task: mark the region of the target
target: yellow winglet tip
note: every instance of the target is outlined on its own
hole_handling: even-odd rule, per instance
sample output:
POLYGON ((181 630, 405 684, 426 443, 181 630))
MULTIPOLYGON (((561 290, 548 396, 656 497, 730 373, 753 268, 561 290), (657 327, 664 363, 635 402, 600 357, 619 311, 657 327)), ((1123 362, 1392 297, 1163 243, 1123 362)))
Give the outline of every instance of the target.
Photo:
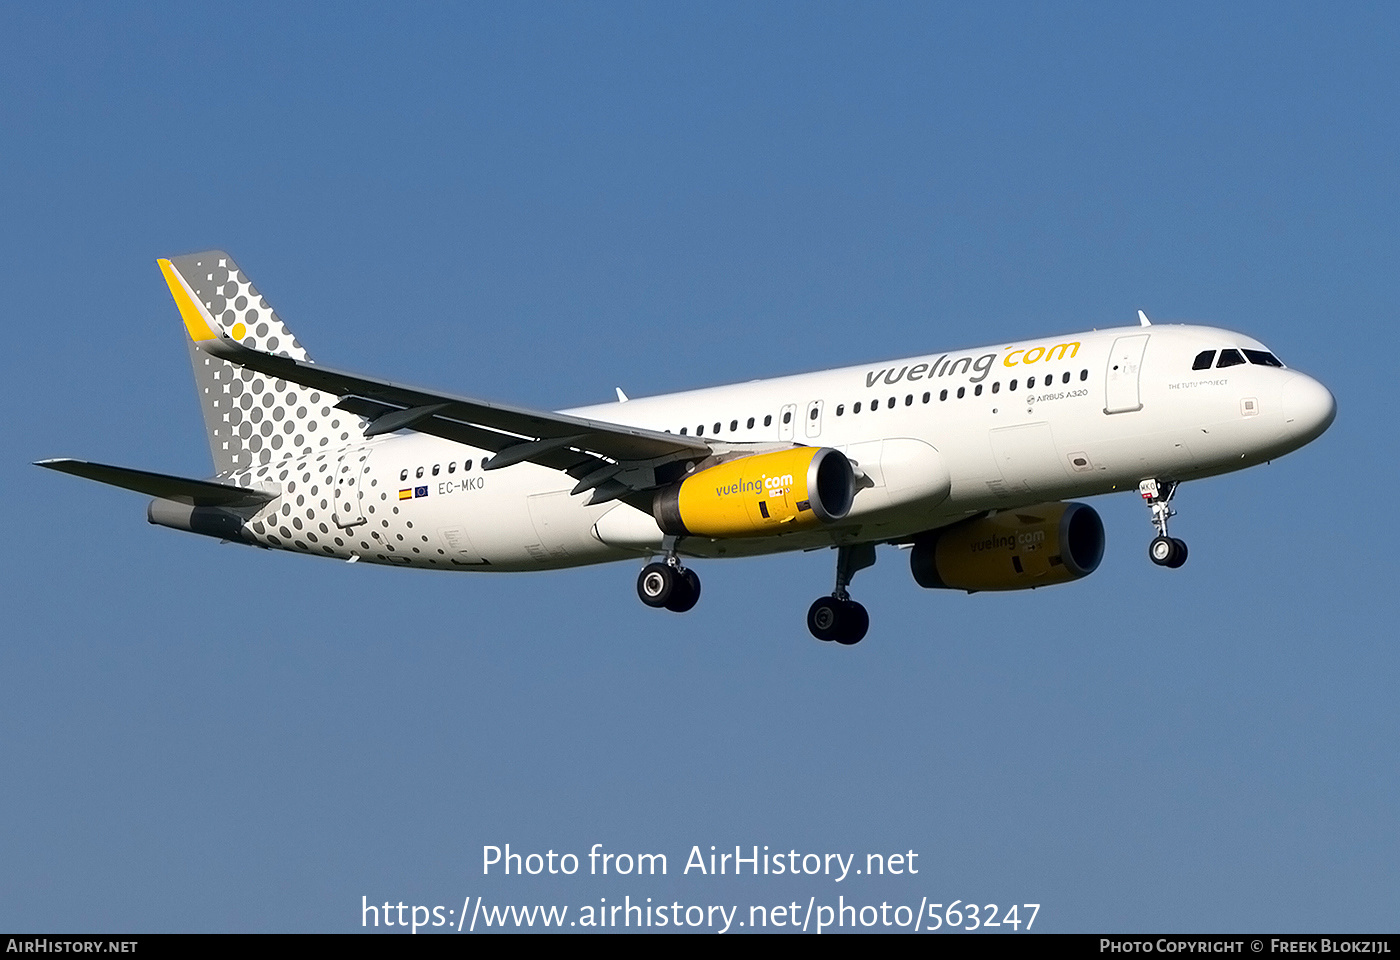
POLYGON ((183 279, 168 259, 161 258, 157 261, 180 313, 191 339, 197 342, 219 338, 206 314, 195 300, 183 279))

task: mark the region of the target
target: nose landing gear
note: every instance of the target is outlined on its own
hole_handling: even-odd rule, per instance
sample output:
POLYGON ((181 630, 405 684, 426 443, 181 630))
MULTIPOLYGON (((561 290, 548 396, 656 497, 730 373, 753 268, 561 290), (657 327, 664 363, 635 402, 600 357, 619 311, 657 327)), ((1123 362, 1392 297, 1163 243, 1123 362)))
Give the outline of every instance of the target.
POLYGON ((822 641, 834 641, 844 645, 853 645, 860 642, 868 631, 869 617, 865 607, 850 598, 847 589, 856 572, 872 565, 876 560, 874 544, 861 544, 854 546, 838 548, 836 586, 831 596, 819 598, 810 606, 807 617, 807 625, 813 636, 822 641))
POLYGON ((1185 541, 1168 536, 1167 520, 1177 512, 1169 506, 1178 485, 1176 481, 1152 479, 1142 480, 1138 490, 1151 511, 1153 524, 1158 534, 1149 545, 1149 557, 1154 564, 1171 568, 1178 568, 1186 562, 1188 551, 1185 541))

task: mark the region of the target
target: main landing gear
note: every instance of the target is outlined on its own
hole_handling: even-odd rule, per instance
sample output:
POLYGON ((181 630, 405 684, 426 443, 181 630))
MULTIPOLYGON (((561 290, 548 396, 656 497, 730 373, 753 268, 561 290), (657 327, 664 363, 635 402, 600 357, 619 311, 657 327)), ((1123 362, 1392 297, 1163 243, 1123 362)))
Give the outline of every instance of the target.
POLYGON ((865 607, 850 598, 847 589, 856 572, 872 565, 876 560, 874 544, 863 544, 838 548, 836 586, 831 596, 819 598, 810 606, 807 617, 808 629, 820 641, 834 641, 844 645, 854 645, 864 638, 869 628, 869 617, 865 607))
POLYGON ((1177 512, 1169 505, 1178 485, 1176 481, 1148 479, 1140 483, 1139 492, 1150 508, 1153 523, 1158 535, 1150 542, 1148 554, 1154 564, 1171 568, 1179 568, 1186 562, 1188 551, 1185 541, 1168 536, 1167 520, 1177 512))
POLYGON ((663 562, 653 562, 646 565, 638 576, 637 591, 642 603, 655 608, 663 608, 679 613, 687 612, 697 604, 701 591, 701 585, 697 574, 692 570, 681 566, 675 549, 676 537, 667 537, 665 541, 666 556, 663 562))

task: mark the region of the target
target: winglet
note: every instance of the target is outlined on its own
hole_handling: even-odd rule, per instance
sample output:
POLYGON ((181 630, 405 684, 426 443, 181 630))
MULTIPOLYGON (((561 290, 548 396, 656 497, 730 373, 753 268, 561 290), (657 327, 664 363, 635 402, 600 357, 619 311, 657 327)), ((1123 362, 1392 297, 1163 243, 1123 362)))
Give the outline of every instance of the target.
POLYGON ((219 338, 212 319, 195 298, 184 280, 168 259, 159 259, 158 263, 178 308, 191 339, 197 342, 219 338))
POLYGON ((618 397, 618 402, 623 403, 628 402, 629 398, 625 394, 620 386, 614 388, 618 397))
POLYGON ((1138 312, 1138 316, 1141 326, 1146 327, 1151 325, 1151 322, 1143 310, 1139 309, 1138 312))

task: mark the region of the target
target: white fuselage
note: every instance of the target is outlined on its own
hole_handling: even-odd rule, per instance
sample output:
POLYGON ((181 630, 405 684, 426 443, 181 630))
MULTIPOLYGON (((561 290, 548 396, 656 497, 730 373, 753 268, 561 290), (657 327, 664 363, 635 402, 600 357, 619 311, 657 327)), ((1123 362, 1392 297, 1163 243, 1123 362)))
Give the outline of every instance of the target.
MULTIPOLYGON (((831 525, 785 535, 732 539, 684 538, 678 551, 690 556, 736 556, 903 538, 989 510, 1132 489, 1145 477, 1187 480, 1235 470, 1280 456, 1312 440, 1331 422, 1335 404, 1324 386, 1293 370, 1247 362, 1193 371, 1193 360, 1204 351, 1268 349, 1246 336, 1212 327, 1156 325, 1103 330, 957 351, 582 408, 565 412, 604 421, 702 437, 722 445, 803 445, 835 447, 855 461, 865 476, 849 518, 831 525)), ((248 523, 251 534, 263 545, 341 558, 443 569, 528 570, 626 559, 661 549, 662 535, 648 515, 617 500, 587 507, 588 494, 571 495, 574 478, 528 462, 486 472, 481 466, 490 453, 422 434, 408 432, 293 461, 271 478, 281 494, 248 523), (334 510, 349 491, 357 509, 334 510), (351 492, 342 484, 351 476, 360 478, 351 492)))

